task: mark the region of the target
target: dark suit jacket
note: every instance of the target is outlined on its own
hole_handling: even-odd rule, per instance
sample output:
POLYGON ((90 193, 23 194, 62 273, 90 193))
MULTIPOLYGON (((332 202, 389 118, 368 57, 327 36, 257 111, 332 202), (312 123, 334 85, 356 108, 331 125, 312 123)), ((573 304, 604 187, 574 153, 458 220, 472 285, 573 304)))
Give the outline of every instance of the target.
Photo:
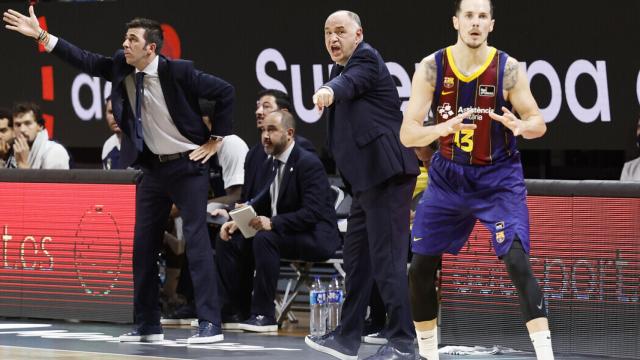
MULTIPOLYGON (((241 201, 239 202, 245 202, 254 198, 261 190, 266 185, 264 184, 268 177, 267 171, 269 166, 265 166, 268 156, 265 152, 261 143, 259 142, 250 149, 245 158, 244 168, 245 172, 245 178, 242 190, 241 201)), ((310 152, 315 154, 315 148, 309 140, 299 135, 295 135, 295 142, 302 148, 310 152)))
MULTIPOLYGON (((159 54, 158 73, 165 101, 172 119, 180 133, 196 145, 204 144, 211 134, 203 122, 198 102, 199 97, 216 101, 213 123, 217 124, 216 129, 230 134, 232 123, 232 111, 235 94, 232 86, 224 80, 195 69, 191 61, 181 60, 170 60, 159 54)), ((130 136, 135 133, 134 116, 124 81, 127 76, 134 72, 134 67, 126 63, 123 50, 118 50, 113 57, 107 57, 86 51, 60 38, 52 53, 74 66, 93 76, 99 76, 113 83, 111 97, 114 116, 124 135, 121 147, 121 162, 125 167, 133 164, 139 155, 130 136)))
MULTIPOLYGON (((283 236, 296 236, 300 235, 301 241, 314 241, 313 246, 307 246, 306 249, 317 247, 317 257, 324 259, 332 255, 338 247, 340 240, 337 228, 337 220, 333 202, 334 197, 322 164, 318 157, 302 148, 296 143, 284 167, 277 203, 278 215, 271 216, 271 200, 268 192, 253 202, 254 208, 259 215, 271 217, 272 224, 273 230, 283 236)), ((307 259, 314 258, 314 254, 305 254, 307 259)))
POLYGON ((329 147, 340 172, 355 192, 368 189, 396 175, 418 175, 419 171, 415 155, 401 144, 399 138, 399 131, 402 121, 402 114, 400 110, 400 101, 395 83, 379 53, 367 43, 361 42, 340 74, 337 66, 333 67, 329 82, 324 85, 330 87, 334 93, 334 103, 328 110, 329 147))

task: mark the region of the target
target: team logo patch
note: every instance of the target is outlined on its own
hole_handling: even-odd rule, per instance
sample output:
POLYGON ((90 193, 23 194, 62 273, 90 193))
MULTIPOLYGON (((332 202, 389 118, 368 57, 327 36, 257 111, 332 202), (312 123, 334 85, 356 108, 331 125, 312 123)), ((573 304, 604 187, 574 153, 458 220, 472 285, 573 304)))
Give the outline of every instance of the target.
POLYGON ((479 96, 490 97, 494 97, 495 95, 495 86, 491 85, 480 85, 479 90, 479 96))
POLYGON ((504 229, 505 231, 505 225, 504 221, 500 221, 495 224, 496 238, 497 243, 501 244, 502 243, 504 242, 505 238, 504 229))
POLYGON ((450 104, 448 103, 443 103, 442 105, 437 107, 438 112, 442 118, 442 119, 446 120, 453 116, 454 112, 450 104))
POLYGON ((443 86, 446 88, 451 88, 453 87, 455 82, 453 77, 447 77, 445 76, 443 80, 443 86))

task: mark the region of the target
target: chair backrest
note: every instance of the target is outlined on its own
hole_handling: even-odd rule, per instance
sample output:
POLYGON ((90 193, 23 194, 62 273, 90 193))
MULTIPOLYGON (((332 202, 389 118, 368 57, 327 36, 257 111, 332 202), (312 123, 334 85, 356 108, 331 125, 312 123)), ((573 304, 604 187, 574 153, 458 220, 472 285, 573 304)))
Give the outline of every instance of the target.
POLYGON ((345 196, 343 191, 338 187, 334 185, 331 185, 331 190, 333 191, 334 197, 334 209, 336 209, 336 211, 344 199, 345 196))
POLYGON ((335 195, 334 202, 334 206, 338 219, 347 219, 349 216, 352 200, 351 196, 335 185, 331 185, 331 189, 332 189, 335 195))

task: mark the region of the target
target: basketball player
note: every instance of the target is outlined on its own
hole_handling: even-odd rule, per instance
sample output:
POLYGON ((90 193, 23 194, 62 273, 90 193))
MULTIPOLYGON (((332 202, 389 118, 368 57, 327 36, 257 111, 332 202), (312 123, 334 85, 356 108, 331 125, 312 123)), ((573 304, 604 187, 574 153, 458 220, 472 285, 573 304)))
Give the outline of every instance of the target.
POLYGON ((438 359, 436 318, 438 306, 434 281, 436 270, 443 253, 457 254, 465 243, 478 218, 491 233, 495 253, 504 263, 519 295, 520 306, 538 359, 554 359, 543 294, 529 264, 529 225, 525 186, 519 154, 515 144, 517 135, 529 140, 540 137, 546 132, 545 123, 530 90, 526 75, 515 59, 487 45, 487 38, 494 25, 492 0, 455 0, 455 14, 452 20, 458 35, 456 44, 435 52, 422 60, 413 77, 411 95, 400 134, 402 143, 408 147, 422 147, 438 139, 440 149, 433 157, 429 174, 429 185, 418 206, 413 229, 412 250, 414 254, 409 273, 412 314, 418 338, 420 355, 429 360, 438 359), (423 127, 422 123, 430 108, 437 120, 436 125, 423 127))

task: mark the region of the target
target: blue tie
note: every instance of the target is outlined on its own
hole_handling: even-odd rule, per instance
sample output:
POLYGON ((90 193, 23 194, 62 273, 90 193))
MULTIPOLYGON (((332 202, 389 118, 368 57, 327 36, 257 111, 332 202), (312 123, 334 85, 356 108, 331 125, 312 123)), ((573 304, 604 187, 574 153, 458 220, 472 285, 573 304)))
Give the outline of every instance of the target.
POLYGON ((143 140, 142 117, 142 106, 144 90, 144 85, 143 80, 146 73, 142 72, 135 73, 136 97, 136 109, 134 125, 135 130, 134 139, 135 144, 138 151, 141 152, 143 151, 143 140))

